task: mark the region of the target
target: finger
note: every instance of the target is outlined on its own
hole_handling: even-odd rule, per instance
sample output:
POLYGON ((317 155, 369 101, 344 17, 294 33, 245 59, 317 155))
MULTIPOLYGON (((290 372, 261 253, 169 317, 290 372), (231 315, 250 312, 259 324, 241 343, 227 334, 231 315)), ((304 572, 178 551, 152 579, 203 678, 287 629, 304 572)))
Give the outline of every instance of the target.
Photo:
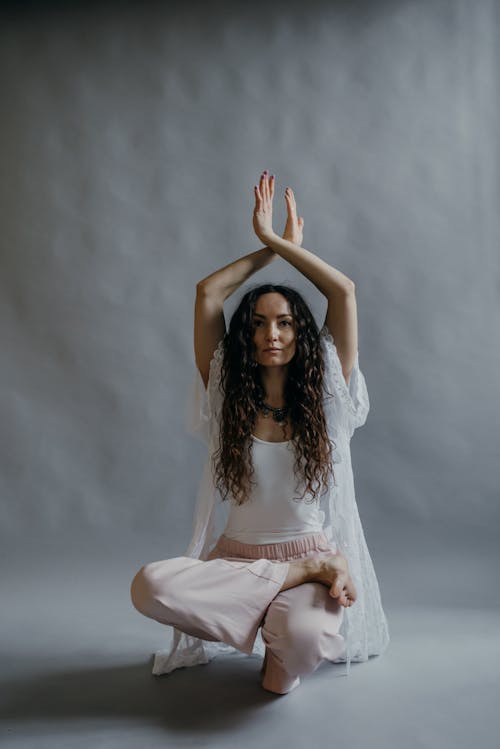
POLYGON ((256 184, 254 187, 254 192, 256 200, 256 208, 259 209, 262 201, 262 198, 261 193, 258 186, 256 184))
POLYGON ((291 203, 296 209, 296 204, 295 197, 293 191, 290 187, 287 187, 287 191, 290 198, 291 203))
POLYGON ((293 216, 295 215, 296 205, 295 207, 295 202, 292 195, 288 192, 289 188, 288 187, 286 193, 285 191, 285 196, 287 200, 287 204, 291 215, 293 216))
POLYGON ((261 206, 265 199, 265 176, 264 172, 262 172, 260 177, 259 184, 259 192, 261 199, 261 206))
POLYGON ((269 200, 269 192, 268 173, 266 169, 263 174, 263 183, 264 191, 263 193, 265 201, 268 202, 269 200))
POLYGON ((274 195, 275 181, 275 175, 271 175, 270 180, 270 193, 271 201, 274 195))
POLYGON ((265 174, 266 173, 262 172, 260 178, 259 184, 259 188, 262 198, 266 197, 265 196, 265 174))
POLYGON ((266 200, 270 205, 272 202, 272 179, 269 174, 268 170, 265 170, 265 182, 264 182, 266 190, 266 200))

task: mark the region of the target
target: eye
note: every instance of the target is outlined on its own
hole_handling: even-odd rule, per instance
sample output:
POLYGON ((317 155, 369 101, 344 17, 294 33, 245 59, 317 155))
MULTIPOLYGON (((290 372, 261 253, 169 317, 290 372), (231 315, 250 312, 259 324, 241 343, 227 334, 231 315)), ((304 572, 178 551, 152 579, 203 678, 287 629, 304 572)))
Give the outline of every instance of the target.
POLYGON ((291 324, 291 322, 286 320, 281 321, 283 324, 288 325, 290 326, 291 324))
POLYGON ((254 320, 253 323, 255 327, 257 327, 263 322, 260 320, 254 320))

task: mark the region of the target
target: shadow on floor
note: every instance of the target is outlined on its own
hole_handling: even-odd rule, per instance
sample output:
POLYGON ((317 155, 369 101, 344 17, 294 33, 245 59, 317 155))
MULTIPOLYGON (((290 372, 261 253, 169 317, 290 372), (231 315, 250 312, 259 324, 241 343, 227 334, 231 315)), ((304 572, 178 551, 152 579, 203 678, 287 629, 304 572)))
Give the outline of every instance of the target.
MULTIPOLYGON (((7 695, 2 712, 9 720, 27 722, 93 718, 129 718, 161 723, 170 730, 193 733, 235 728, 255 716, 255 710, 275 700, 288 699, 293 695, 276 695, 265 690, 260 685, 260 668, 263 660, 253 657, 219 656, 216 660, 204 665, 181 669, 159 677, 151 675, 152 659, 147 663, 109 667, 39 672, 35 675, 11 683, 2 690, 7 695)), ((339 677, 343 671, 343 665, 325 662, 306 679, 320 678, 324 669, 337 669, 339 677)))

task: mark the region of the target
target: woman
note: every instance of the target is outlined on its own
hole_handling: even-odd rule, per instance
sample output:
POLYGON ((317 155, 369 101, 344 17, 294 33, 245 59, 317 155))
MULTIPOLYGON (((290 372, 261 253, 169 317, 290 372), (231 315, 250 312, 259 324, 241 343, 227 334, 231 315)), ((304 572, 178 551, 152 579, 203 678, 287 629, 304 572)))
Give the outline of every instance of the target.
POLYGON ((219 270, 198 284, 195 311, 195 356, 199 374, 195 387, 191 429, 200 431, 208 443, 209 453, 198 497, 193 538, 185 556, 146 564, 135 576, 131 588, 132 603, 143 614, 175 628, 171 651, 157 654, 153 674, 166 673, 178 667, 203 663, 225 650, 264 654, 261 687, 277 694, 289 693, 325 659, 333 662, 361 660, 382 652, 390 641, 380 593, 355 503, 349 443, 355 428, 364 424, 370 405, 358 359, 356 301, 353 281, 302 247, 303 219, 298 217, 292 189, 285 190, 288 217, 283 238, 276 236, 271 225, 275 178, 264 171, 255 189, 254 230, 266 247, 219 270), (289 287, 269 284, 252 289, 242 299, 226 331, 222 303, 253 273, 268 264, 277 254, 295 266, 328 298, 326 321, 320 332, 302 296, 289 287), (229 508, 222 534, 217 531, 216 510, 222 505, 229 508))

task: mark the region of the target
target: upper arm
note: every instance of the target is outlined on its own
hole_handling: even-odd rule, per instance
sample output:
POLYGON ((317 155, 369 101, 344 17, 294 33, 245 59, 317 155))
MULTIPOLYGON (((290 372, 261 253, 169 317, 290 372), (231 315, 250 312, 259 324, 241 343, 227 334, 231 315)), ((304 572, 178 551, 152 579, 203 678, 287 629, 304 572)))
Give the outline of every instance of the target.
POLYGON ((210 293, 201 282, 196 288, 196 295, 194 319, 194 338, 195 360, 206 389, 208 383, 210 364, 215 350, 225 334, 226 328, 223 310, 223 301, 215 295, 210 293))
POLYGON ((358 347, 358 335, 357 308, 354 285, 348 290, 335 294, 328 298, 328 306, 325 320, 325 324, 333 336, 346 383, 349 384, 350 375, 353 368, 358 347))

